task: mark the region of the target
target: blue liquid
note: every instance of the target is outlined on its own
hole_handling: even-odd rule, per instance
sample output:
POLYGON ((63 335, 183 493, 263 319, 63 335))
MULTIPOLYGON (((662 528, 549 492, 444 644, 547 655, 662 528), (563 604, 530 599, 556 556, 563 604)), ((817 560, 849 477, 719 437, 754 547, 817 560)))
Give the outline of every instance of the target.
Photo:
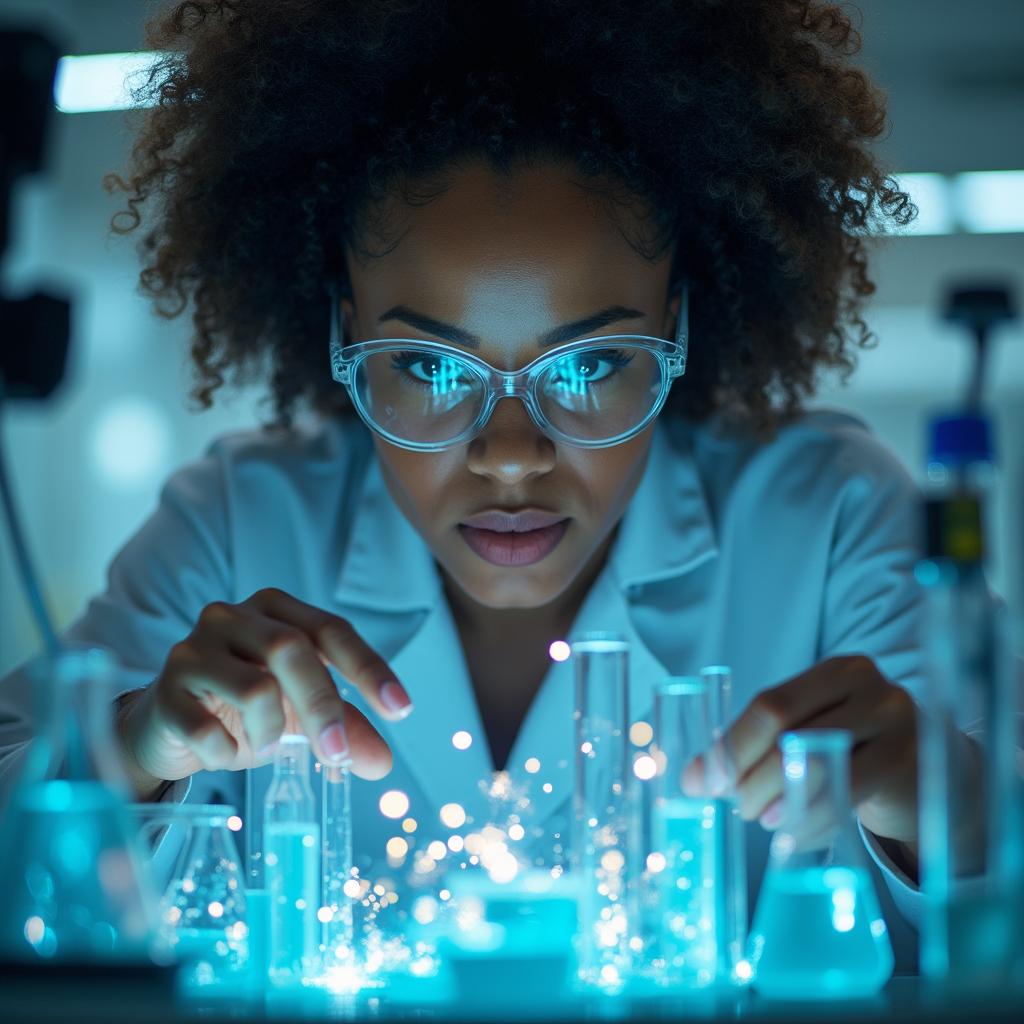
POLYGON ((267 824, 264 834, 265 875, 268 889, 270 931, 269 938, 269 976, 274 983, 301 983, 302 979, 315 972, 319 941, 319 923, 316 915, 320 905, 320 827, 314 823, 267 824))
POLYGON ((676 798, 656 805, 653 812, 652 837, 654 848, 665 857, 665 866, 659 874, 658 938, 654 955, 665 961, 664 981, 671 983, 710 984, 715 976, 720 915, 718 893, 725 880, 721 854, 721 831, 725 827, 720 802, 702 799, 676 798))
POLYGON ((152 921, 146 909, 139 870, 128 841, 132 831, 122 799, 100 782, 53 780, 27 784, 15 790, 4 824, 5 840, 0 846, 4 915, 0 937, 0 946, 18 956, 35 953, 42 959, 145 960, 150 950, 152 921))
POLYGON ((854 998, 875 994, 885 983, 893 970, 893 954, 871 880, 866 870, 839 867, 782 870, 770 868, 765 874, 752 931, 751 954, 755 971, 754 986, 766 997, 791 999, 854 998))

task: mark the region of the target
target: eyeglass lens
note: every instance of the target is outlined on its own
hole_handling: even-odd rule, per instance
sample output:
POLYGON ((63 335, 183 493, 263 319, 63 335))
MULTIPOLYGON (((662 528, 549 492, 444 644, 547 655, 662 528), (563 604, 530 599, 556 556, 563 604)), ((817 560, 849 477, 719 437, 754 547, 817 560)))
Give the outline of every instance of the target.
MULTIPOLYGON (((364 411, 376 425, 395 437, 417 443, 443 443, 460 435, 475 422, 487 398, 488 382, 475 367, 460 358, 424 349, 374 352, 362 360, 355 371, 354 385, 364 411)), ((582 349, 565 355, 548 366, 537 381, 536 397, 543 417, 557 430, 578 440, 599 441, 619 436, 644 421, 661 393, 663 382, 662 363, 649 348, 620 342, 613 348, 582 349)))

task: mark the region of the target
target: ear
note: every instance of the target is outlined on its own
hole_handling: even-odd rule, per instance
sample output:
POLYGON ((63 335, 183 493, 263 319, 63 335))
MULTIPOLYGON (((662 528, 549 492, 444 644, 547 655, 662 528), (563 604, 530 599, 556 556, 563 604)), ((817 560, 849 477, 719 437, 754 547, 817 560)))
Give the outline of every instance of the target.
POLYGON ((341 321, 340 328, 342 332, 342 342, 343 344, 352 339, 359 337, 358 325, 355 310, 351 299, 342 296, 338 301, 341 313, 341 321))
POLYGON ((679 312, 681 303, 681 294, 677 288, 669 301, 667 307, 663 327, 662 336, 669 339, 674 340, 676 336, 679 312))

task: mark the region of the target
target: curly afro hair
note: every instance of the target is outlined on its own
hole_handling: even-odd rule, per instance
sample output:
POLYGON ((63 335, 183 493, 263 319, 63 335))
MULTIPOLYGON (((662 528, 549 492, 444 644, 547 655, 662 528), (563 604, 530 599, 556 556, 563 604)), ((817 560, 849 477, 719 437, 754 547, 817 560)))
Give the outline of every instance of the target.
POLYGON ((128 183, 112 172, 103 178, 105 189, 131 193, 110 224, 119 235, 139 227, 139 204, 157 192, 160 215, 140 243, 140 287, 165 319, 177 316, 194 300, 192 356, 198 378, 191 397, 204 409, 228 377, 240 384, 267 375, 278 428, 290 429, 297 404, 305 401, 320 414, 356 415, 327 368, 328 281, 348 294, 342 239, 361 252, 373 203, 474 156, 505 173, 520 159, 566 156, 602 191, 601 180, 642 202, 655 229, 650 243, 633 245, 646 258, 659 259, 677 239, 671 281, 691 280, 691 351, 686 374, 674 386, 665 410, 699 422, 719 408, 738 411, 768 436, 814 392, 820 371, 837 368, 845 382, 855 365, 850 346, 872 343, 860 306, 876 287, 868 276, 866 236, 891 221, 905 226, 918 212, 869 150, 885 123, 884 95, 846 58, 860 50, 860 37, 843 9, 802 0, 476 0, 188 0, 153 16, 145 28, 148 47, 166 52, 134 95, 142 103, 128 183))

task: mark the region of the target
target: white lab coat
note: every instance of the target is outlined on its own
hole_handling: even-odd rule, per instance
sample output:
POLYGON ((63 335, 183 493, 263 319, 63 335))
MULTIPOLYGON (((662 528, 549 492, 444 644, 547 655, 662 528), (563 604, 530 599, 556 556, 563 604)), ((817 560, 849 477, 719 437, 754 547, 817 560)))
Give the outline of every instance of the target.
MULTIPOLYGON (((757 692, 840 652, 869 654, 888 678, 920 696, 922 659, 917 640, 922 599, 911 569, 916 558, 919 490, 897 460, 857 419, 845 413, 817 409, 785 428, 770 445, 729 432, 718 418, 698 426, 662 414, 655 428, 648 463, 604 566, 578 613, 571 635, 589 629, 619 630, 630 642, 631 719, 650 719, 653 685, 666 675, 691 673, 708 664, 729 664, 734 676, 734 718, 757 692)), ((397 788, 409 796, 417 847, 450 834, 437 819, 442 804, 459 802, 479 827, 489 816, 481 781, 490 779, 493 766, 462 651, 431 552, 388 495, 368 433, 360 422, 340 421, 305 429, 291 440, 250 430, 222 436, 202 458, 175 472, 162 489, 158 508, 111 562, 107 588, 65 632, 66 640, 104 645, 117 653, 125 669, 121 691, 148 684, 158 673, 171 646, 190 632, 202 608, 212 600, 239 601, 270 585, 346 618, 391 665, 415 702, 414 714, 399 723, 376 722, 395 754, 394 771, 379 783, 353 779, 354 846, 364 873, 383 860, 386 839, 404 832, 377 809, 382 792, 397 788), (475 739, 466 751, 454 748, 451 736, 464 729, 475 739)), ((510 782, 531 797, 531 824, 568 839, 572 769, 572 684, 570 663, 551 663, 508 759, 510 782), (526 773, 526 759, 539 758, 541 771, 526 773)), ((861 830, 901 970, 916 970, 917 891, 871 835, 861 830)), ((0 680, 0 798, 13 782, 33 728, 31 696, 23 666, 0 680)), ((164 799, 244 804, 243 773, 202 772, 171 787, 164 799)), ((752 907, 763 870, 769 835, 756 823, 746 826, 752 907)), ((336 676, 348 699, 369 713, 357 692, 336 676)))

